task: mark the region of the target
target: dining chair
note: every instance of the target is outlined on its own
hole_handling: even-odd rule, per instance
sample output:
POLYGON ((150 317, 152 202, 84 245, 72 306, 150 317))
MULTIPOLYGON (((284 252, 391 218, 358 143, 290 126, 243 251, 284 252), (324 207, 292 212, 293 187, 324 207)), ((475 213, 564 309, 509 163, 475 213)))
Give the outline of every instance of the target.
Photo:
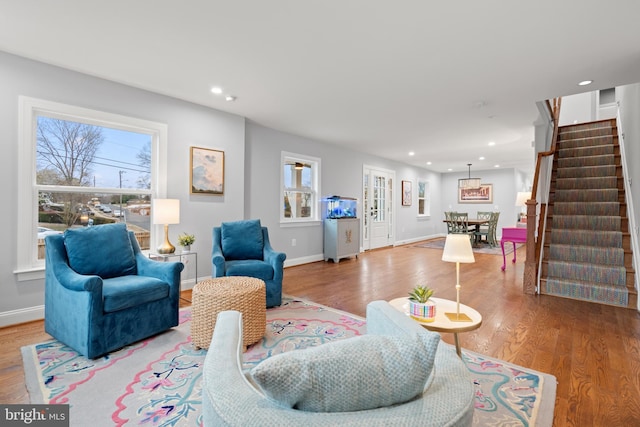
POLYGON ((487 220, 488 222, 477 226, 475 232, 477 242, 483 242, 483 235, 488 243, 489 239, 488 237, 489 233, 489 222, 493 212, 489 211, 477 211, 476 217, 480 220, 487 220))
POLYGON ((445 220, 447 225, 447 233, 450 234, 452 233, 451 214, 456 213, 453 211, 446 211, 444 212, 445 216, 445 220))
POLYGON ((475 237, 477 242, 483 241, 482 240, 483 235, 486 240, 485 240, 489 245, 492 248, 497 246, 496 231, 497 233, 497 225, 500 213, 498 212, 478 212, 478 219, 487 219, 490 221, 485 225, 481 226, 475 233, 475 237), (488 214, 488 219, 486 215, 483 214, 488 214))
POLYGON ((452 212, 451 215, 451 219, 448 223, 451 227, 451 234, 465 234, 469 235, 471 239, 475 240, 474 231, 469 229, 468 220, 468 213, 452 212))
POLYGON ((497 233, 497 229, 498 221, 500 214, 500 212, 493 212, 490 220, 489 227, 489 236, 490 242, 489 242, 492 247, 497 247, 498 245, 497 236, 496 238, 497 233))

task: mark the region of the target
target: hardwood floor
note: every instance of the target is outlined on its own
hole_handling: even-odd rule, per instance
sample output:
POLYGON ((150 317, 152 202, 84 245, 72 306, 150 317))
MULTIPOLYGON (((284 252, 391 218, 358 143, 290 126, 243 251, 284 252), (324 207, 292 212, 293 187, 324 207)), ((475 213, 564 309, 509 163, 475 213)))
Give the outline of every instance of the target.
MULTIPOLYGON (((475 331, 458 334, 463 348, 555 375, 558 379, 554 426, 640 426, 640 314, 636 311, 540 295, 534 296, 522 294, 524 249, 518 249, 518 262, 514 265, 508 262, 506 271, 501 273, 502 257, 476 253, 476 263, 460 265, 461 301, 473 307, 483 315, 483 325, 475 331)), ((387 300, 406 295, 413 286, 425 283, 434 288, 436 297, 455 299, 455 265, 441 261, 441 251, 407 245, 368 252, 339 263, 318 262, 285 269, 283 293, 298 297, 363 316, 368 302, 380 299, 387 300)), ((46 340, 50 337, 43 331, 43 321, 0 328, 0 342, 4 351, 0 357, 0 403, 26 403, 29 399, 25 388, 20 352, 21 346, 46 340)), ((452 334, 443 334, 443 341, 453 344, 452 334)), ((185 291, 183 296, 190 300, 190 291, 185 291)), ((180 305, 189 305, 183 299, 180 305)))

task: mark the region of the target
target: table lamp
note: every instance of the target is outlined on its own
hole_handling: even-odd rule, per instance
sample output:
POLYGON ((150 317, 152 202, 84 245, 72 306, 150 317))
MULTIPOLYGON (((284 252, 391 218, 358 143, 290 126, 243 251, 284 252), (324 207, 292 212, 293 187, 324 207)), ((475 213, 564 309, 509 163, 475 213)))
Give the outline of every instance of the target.
POLYGON ((175 252, 175 247, 169 242, 168 235, 168 228, 169 224, 178 224, 180 221, 180 203, 179 199, 152 199, 152 206, 153 224, 157 224, 164 225, 164 243, 157 248, 157 252, 160 254, 171 254, 175 252))
POLYGON ((471 263, 475 262, 473 252, 469 235, 465 234, 448 234, 446 238, 445 244, 442 257, 443 261, 456 263, 456 305, 457 303, 456 313, 444 313, 451 322, 469 322, 473 320, 465 313, 460 313, 460 293, 459 272, 459 263, 471 263))
POLYGON ((526 206, 526 202, 530 199, 531 199, 531 192, 519 192, 518 191, 516 201, 514 206, 521 207, 521 211, 519 215, 518 221, 522 221, 524 216, 525 219, 526 217, 526 210, 522 208, 526 206))

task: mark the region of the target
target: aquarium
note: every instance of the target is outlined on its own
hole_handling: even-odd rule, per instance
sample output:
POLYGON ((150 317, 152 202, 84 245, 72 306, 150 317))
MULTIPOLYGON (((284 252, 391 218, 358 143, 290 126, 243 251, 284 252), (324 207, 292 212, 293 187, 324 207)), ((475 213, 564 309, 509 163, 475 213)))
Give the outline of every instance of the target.
POLYGON ((338 196, 331 196, 322 199, 322 211, 323 219, 350 218, 357 218, 357 200, 358 199, 338 196))

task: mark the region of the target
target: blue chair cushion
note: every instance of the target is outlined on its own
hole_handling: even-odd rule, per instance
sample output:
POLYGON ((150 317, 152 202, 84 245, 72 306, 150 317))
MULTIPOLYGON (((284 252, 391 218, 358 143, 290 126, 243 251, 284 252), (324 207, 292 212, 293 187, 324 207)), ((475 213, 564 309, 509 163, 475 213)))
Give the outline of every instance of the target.
POLYGON ((320 346, 286 352, 270 357, 251 369, 250 374, 252 380, 267 397, 284 407, 313 412, 343 412, 364 410, 385 407, 408 401, 422 394, 431 383, 429 380, 440 338, 439 334, 426 331, 402 336, 366 335, 328 343, 320 346))
POLYGON ((263 260, 263 249, 264 243, 260 220, 241 220, 243 221, 225 222, 221 223, 221 247, 225 258, 229 260, 258 259, 263 260))
POLYGON ((104 312, 114 312, 137 306, 146 303, 159 300, 168 297, 170 289, 168 283, 156 278, 144 276, 131 275, 127 276, 122 276, 104 280, 103 283, 104 312))
POLYGON ((257 278, 266 281, 272 280, 274 276, 274 270, 271 264, 264 261, 256 260, 237 260, 235 261, 228 261, 226 264, 226 276, 245 276, 257 278))
POLYGON ((64 234, 64 241, 70 265, 73 270, 80 274, 87 275, 96 275, 105 279, 118 276, 136 274, 136 262, 133 249, 124 223, 115 223, 89 227, 67 229, 64 234))

